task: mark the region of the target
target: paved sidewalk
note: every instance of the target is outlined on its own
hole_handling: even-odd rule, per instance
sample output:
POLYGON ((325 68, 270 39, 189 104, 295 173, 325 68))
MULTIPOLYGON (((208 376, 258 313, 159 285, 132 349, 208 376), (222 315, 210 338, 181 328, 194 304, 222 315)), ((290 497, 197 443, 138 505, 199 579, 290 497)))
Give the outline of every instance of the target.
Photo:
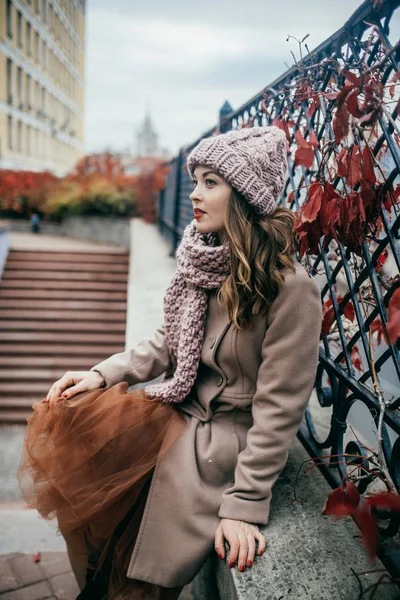
POLYGON ((46 552, 38 556, 29 555, 18 553, 5 555, 0 558, 0 600, 43 600, 47 599, 62 600, 74 600, 79 593, 79 589, 72 573, 66 553, 62 552, 46 552))

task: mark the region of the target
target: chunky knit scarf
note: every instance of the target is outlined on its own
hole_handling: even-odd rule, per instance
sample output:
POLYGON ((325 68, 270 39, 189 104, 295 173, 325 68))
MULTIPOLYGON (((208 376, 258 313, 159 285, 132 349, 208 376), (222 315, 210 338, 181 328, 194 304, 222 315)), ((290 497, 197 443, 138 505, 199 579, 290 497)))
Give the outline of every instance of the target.
POLYGON ((185 229, 182 241, 178 248, 176 256, 178 268, 167 289, 164 298, 164 321, 166 340, 170 355, 173 369, 173 377, 159 383, 148 385, 145 389, 148 396, 166 403, 182 402, 190 391, 194 383, 199 365, 204 336, 207 306, 208 306, 209 291, 218 287, 226 278, 229 272, 229 250, 227 244, 217 245, 217 237, 215 233, 203 234, 198 231, 194 220, 185 229))

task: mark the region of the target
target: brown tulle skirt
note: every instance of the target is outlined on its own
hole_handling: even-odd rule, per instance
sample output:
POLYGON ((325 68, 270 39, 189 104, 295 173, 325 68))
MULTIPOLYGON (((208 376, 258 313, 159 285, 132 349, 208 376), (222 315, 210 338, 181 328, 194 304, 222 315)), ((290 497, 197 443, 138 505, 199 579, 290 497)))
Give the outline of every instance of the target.
MULTIPOLYGON (((164 597, 145 593, 146 585, 149 591, 153 584, 142 584, 125 576, 138 531, 153 471, 157 462, 171 446, 183 430, 186 423, 184 416, 172 406, 149 399, 143 390, 127 391, 128 383, 120 383, 110 388, 81 393, 68 400, 60 399, 52 406, 42 401, 33 405, 33 413, 28 419, 22 455, 17 475, 23 496, 29 507, 35 508, 44 519, 57 518, 59 531, 64 535, 79 533, 84 536, 91 558, 85 566, 94 573, 90 578, 95 581, 99 573, 106 570, 109 574, 107 586, 109 600, 164 597)), ((96 595, 86 596, 95 599, 96 595)))

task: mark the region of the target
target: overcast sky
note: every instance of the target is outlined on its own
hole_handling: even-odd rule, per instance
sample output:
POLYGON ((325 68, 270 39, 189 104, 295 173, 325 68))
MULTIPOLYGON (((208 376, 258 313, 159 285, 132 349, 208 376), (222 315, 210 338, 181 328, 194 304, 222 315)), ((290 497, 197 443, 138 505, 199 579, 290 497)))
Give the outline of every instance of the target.
MULTIPOLYGON (((301 38, 309 32, 308 45, 311 50, 339 28, 361 4, 361 0, 234 0, 204 0, 196 3, 182 0, 88 0, 87 5, 86 28, 85 119, 85 143, 87 153, 108 147, 118 151, 133 146, 135 133, 144 117, 148 104, 161 146, 175 153, 180 146, 193 142, 216 123, 219 109, 226 99, 236 109, 287 69, 293 62, 290 49, 298 56, 298 46, 295 40, 285 41, 288 34, 301 38)), ((394 32, 400 32, 400 8, 392 19, 394 32)))

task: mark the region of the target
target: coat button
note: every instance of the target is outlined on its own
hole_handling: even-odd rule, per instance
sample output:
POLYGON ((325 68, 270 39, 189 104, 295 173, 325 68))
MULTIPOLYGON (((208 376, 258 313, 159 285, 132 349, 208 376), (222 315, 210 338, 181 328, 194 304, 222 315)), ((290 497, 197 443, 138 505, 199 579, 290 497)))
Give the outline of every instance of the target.
POLYGON ((212 349, 214 346, 216 342, 216 338, 215 337, 211 339, 210 345, 210 349, 212 349))
POLYGON ((221 376, 219 376, 216 381, 216 384, 219 388, 223 383, 223 377, 221 376))

